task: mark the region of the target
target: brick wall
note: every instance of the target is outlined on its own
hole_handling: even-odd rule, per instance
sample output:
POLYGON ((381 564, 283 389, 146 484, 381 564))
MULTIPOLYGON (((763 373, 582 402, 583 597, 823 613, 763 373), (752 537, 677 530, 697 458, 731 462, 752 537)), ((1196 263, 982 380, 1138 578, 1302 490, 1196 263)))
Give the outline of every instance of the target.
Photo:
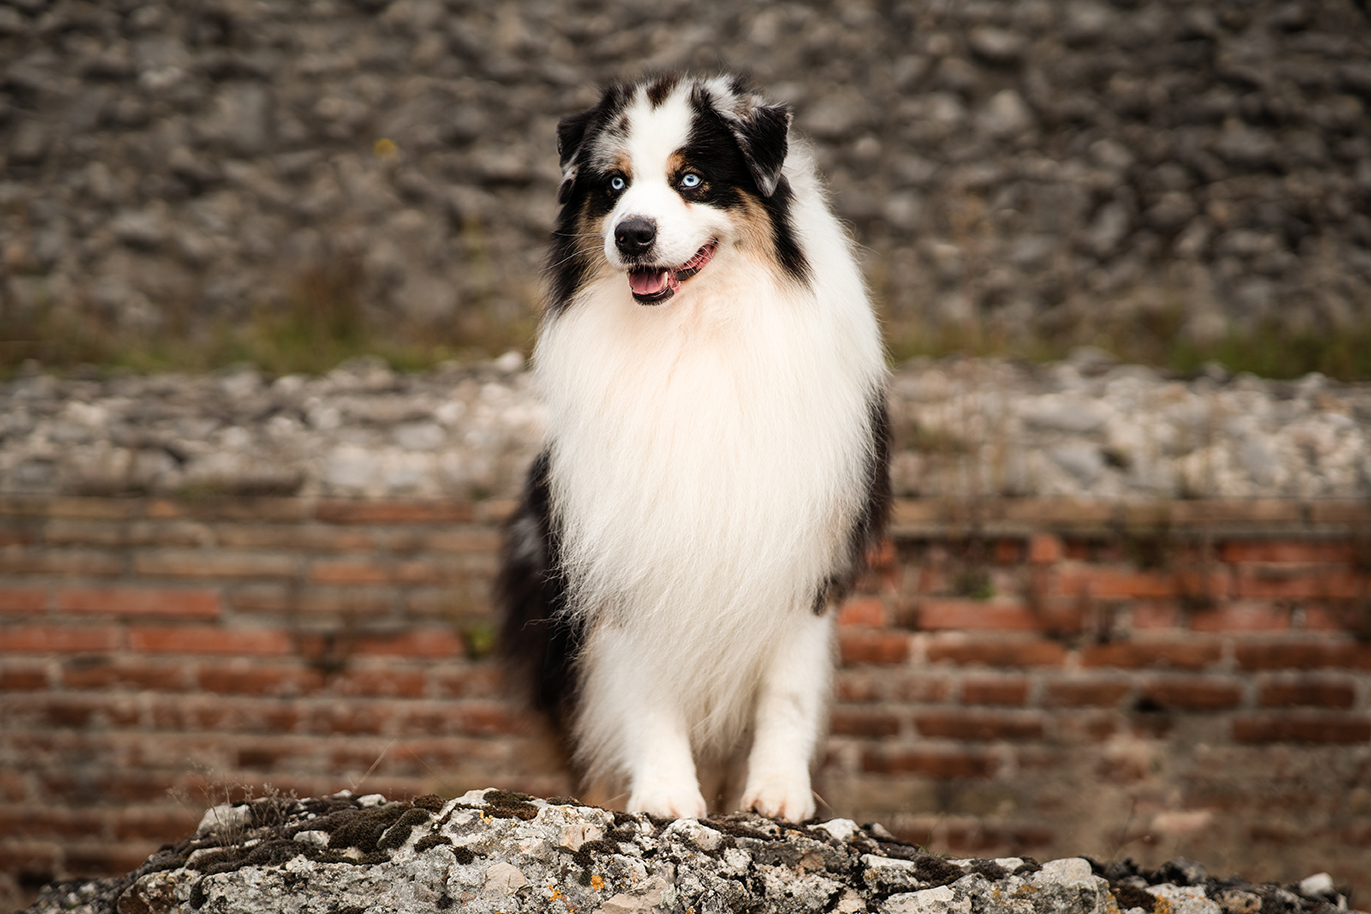
MULTIPOLYGON (((950 853, 1127 856, 1156 863, 1178 854, 1255 879, 1293 880, 1324 869, 1371 898, 1371 506, 1344 502, 1185 502, 1139 506, 1041 501, 957 502, 903 502, 876 572, 841 610, 839 690, 817 787, 832 814, 883 822, 899 835, 950 853)), ((158 846, 191 830, 207 804, 249 791, 318 794, 349 788, 401 796, 498 784, 545 795, 574 792, 551 739, 504 697, 489 651, 493 628, 487 590, 508 505, 294 500, 13 499, 0 500, 0 876, 29 885, 56 876, 127 871, 158 846)))

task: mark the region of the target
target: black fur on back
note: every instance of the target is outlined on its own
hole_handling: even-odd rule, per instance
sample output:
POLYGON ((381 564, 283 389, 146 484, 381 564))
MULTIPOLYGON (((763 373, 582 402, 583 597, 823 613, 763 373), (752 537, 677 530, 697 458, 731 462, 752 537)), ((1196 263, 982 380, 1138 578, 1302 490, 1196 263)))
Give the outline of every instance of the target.
POLYGON ((567 596, 565 577, 560 563, 560 543, 553 518, 549 480, 550 453, 545 449, 529 468, 523 500, 507 524, 496 586, 496 600, 503 614, 500 641, 501 654, 523 686, 529 688, 532 705, 549 715, 555 725, 562 725, 574 704, 578 689, 575 662, 585 634, 564 612, 567 596))

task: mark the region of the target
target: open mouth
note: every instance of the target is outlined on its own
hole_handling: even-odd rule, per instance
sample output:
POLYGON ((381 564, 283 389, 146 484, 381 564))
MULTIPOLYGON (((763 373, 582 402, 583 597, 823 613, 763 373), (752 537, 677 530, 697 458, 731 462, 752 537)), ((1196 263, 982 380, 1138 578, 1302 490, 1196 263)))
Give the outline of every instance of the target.
POLYGON ((675 267, 647 266, 633 268, 629 272, 629 283, 634 298, 639 304, 650 305, 659 304, 668 300, 678 291, 682 283, 696 274, 707 264, 716 251, 718 244, 717 239, 712 239, 699 249, 694 256, 682 265, 675 267))

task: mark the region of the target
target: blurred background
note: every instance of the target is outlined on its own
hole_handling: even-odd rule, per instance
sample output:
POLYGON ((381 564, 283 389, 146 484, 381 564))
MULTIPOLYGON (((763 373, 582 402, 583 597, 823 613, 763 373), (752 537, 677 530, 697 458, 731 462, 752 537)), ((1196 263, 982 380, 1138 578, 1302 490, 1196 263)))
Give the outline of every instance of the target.
POLYGON ((1371 893, 1371 277, 1371 12, 1361 0, 855 2, 799 4, 200 0, 161 3, 0 0, 0 906, 26 903, 47 880, 123 873, 193 829, 206 805, 249 796, 381 791, 394 798, 496 785, 552 796, 576 790, 552 742, 501 688, 488 588, 505 519, 543 420, 525 365, 538 314, 543 247, 555 213, 557 118, 595 103, 602 82, 670 68, 742 71, 795 111, 795 131, 812 139, 837 211, 851 226, 892 355, 896 520, 889 549, 841 615, 837 704, 817 780, 822 813, 878 822, 943 854, 1130 857, 1151 868, 1180 855, 1220 872, 1289 883, 1326 869, 1361 908, 1371 893))
POLYGON ((1371 372, 1371 119, 1371 37, 1365 5, 1355 2, 863 2, 757 5, 320 0, 316 2, 100 3, 15 0, 0 5, 1 236, 0 363, 206 368, 247 359, 270 371, 325 370, 349 354, 377 352, 398 366, 423 367, 453 356, 526 348, 538 302, 541 247, 553 214, 556 119, 593 103, 602 82, 664 68, 740 69, 796 110, 796 129, 814 139, 839 212, 854 227, 896 358, 956 351, 1053 357, 1092 342, 1128 360, 1192 370, 1206 360, 1289 378, 1313 369, 1345 380, 1371 372))

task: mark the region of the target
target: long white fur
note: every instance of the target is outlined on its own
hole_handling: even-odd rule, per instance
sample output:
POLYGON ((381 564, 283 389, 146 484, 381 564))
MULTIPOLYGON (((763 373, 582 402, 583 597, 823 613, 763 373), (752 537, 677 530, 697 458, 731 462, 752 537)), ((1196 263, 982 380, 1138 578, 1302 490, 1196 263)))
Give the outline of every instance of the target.
MULTIPOLYGON (((818 588, 847 560, 848 535, 863 504, 873 396, 883 387, 885 370, 878 329, 846 235, 827 207, 808 155, 793 142, 784 171, 795 193, 791 213, 813 274, 807 286, 738 244, 744 232, 728 212, 686 203, 667 185, 666 158, 685 143, 689 126, 688 83, 655 110, 640 93, 629 108, 628 154, 634 181, 603 226, 607 235, 625 214, 656 218, 668 262, 683 262, 712 237, 721 242, 713 260, 661 307, 638 305, 621 270, 601 268, 544 327, 533 360, 549 413, 551 484, 574 611, 585 618, 590 635, 581 662, 583 692, 573 729, 581 760, 594 776, 628 779, 631 809, 683 817, 705 814, 694 764, 726 757, 753 741, 744 803, 798 821, 814 813, 808 766, 824 724, 831 665, 831 618, 811 612, 818 588)), ((612 268, 618 266, 611 238, 605 249, 612 268)))

